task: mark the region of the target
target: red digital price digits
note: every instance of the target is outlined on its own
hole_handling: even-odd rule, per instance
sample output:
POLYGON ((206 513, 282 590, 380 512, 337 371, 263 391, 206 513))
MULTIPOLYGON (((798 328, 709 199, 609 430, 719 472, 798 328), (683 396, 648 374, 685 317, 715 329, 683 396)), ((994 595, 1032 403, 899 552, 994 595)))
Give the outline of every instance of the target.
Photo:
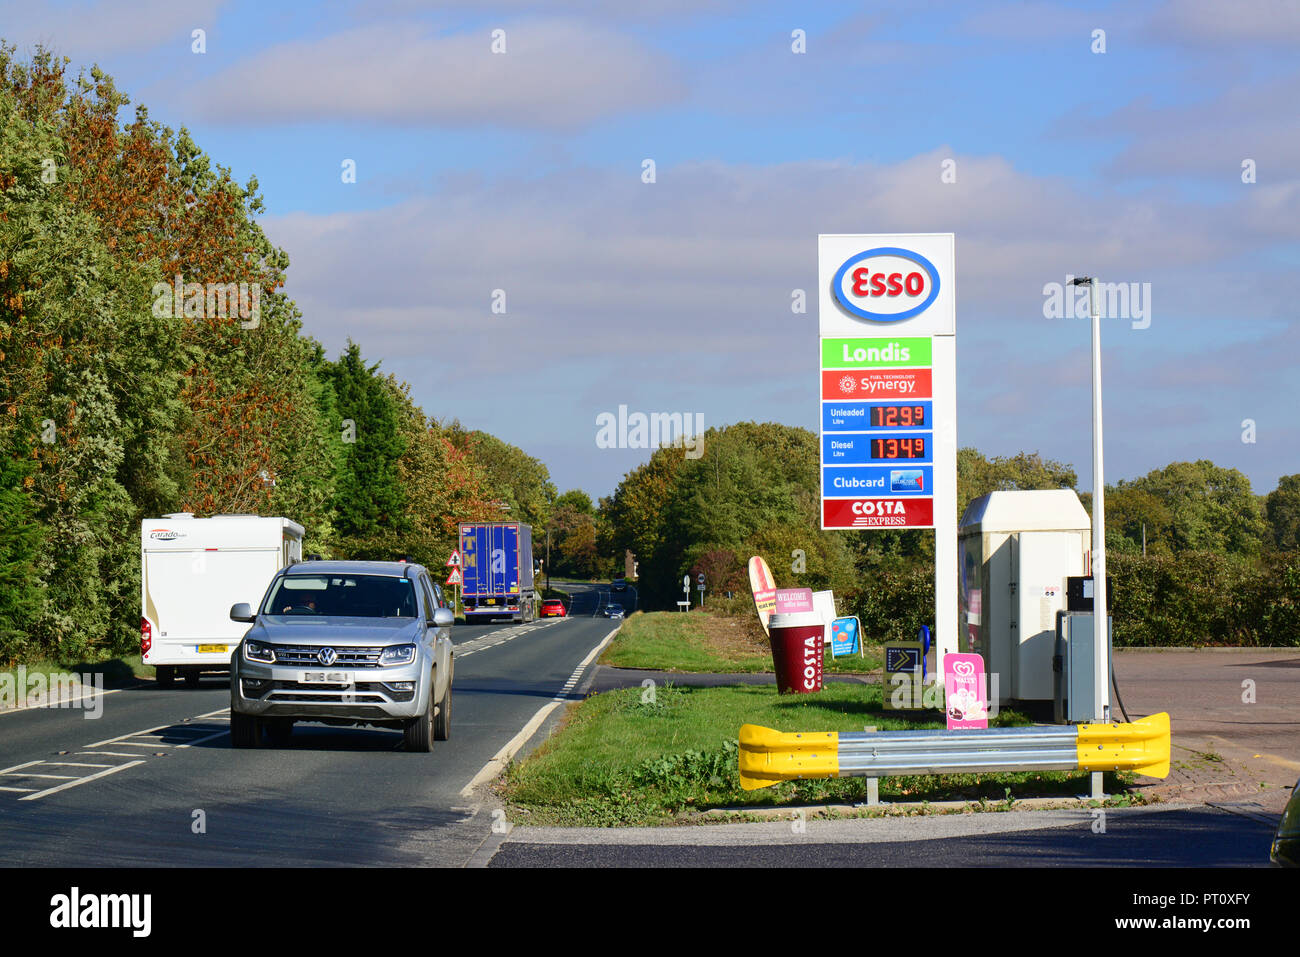
POLYGON ((925 426, 925 406, 900 406, 891 405, 871 407, 871 427, 893 427, 916 428, 925 426))
POLYGON ((871 440, 871 458, 876 459, 912 459, 925 457, 925 438, 897 438, 875 439, 871 440))

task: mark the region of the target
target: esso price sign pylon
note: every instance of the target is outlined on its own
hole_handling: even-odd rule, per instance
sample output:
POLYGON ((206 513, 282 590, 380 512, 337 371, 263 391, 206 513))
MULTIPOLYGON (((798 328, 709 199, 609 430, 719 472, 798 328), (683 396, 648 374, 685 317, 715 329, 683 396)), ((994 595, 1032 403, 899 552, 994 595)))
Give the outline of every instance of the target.
POLYGON ((822 529, 933 528, 936 535, 936 658, 958 650, 957 575, 955 337, 955 236, 950 233, 928 234, 829 234, 818 236, 819 302, 819 380, 822 529))

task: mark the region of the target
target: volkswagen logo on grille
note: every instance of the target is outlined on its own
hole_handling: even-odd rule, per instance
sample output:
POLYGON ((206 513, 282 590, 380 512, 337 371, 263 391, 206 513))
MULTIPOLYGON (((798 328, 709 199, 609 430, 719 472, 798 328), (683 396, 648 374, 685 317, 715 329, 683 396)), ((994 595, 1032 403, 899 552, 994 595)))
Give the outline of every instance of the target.
POLYGON ((337 659, 337 655, 336 650, 331 647, 325 647, 318 652, 317 657, 320 664, 328 667, 334 664, 337 659))

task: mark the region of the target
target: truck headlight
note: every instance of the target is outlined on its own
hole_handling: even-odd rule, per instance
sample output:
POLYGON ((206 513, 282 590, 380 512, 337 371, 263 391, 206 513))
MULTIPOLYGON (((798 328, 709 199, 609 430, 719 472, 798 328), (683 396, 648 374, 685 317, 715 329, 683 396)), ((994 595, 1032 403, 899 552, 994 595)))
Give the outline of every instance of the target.
POLYGON ((246 640, 243 644, 244 656, 246 660, 254 662, 271 664, 275 663, 276 659, 273 646, 259 642, 246 640))
POLYGON ((414 661, 417 649, 415 644, 406 644, 386 647, 380 654, 380 664, 386 666, 408 664, 414 661))

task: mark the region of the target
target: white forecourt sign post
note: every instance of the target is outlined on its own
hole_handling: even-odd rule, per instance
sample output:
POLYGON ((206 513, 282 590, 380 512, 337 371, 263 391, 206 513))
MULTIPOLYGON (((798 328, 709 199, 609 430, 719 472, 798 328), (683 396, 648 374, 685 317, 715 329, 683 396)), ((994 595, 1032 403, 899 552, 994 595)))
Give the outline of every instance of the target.
POLYGON ((820 352, 821 488, 822 529, 934 528, 936 536, 935 624, 936 671, 940 672, 944 654, 958 652, 955 343, 955 236, 949 232, 924 234, 822 234, 818 239, 820 352))

